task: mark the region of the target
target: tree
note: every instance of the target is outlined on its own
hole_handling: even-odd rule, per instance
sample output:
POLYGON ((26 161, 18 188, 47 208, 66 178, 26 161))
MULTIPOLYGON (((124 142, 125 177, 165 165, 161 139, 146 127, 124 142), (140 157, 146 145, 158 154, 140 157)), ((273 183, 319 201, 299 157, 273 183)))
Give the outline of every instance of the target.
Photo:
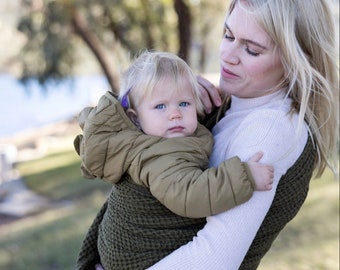
MULTIPOLYGON (((192 4, 193 1, 177 0, 91 0, 87 1, 75 0, 22 0, 23 13, 17 28, 27 36, 27 42, 22 51, 21 57, 22 69, 22 81, 25 82, 34 76, 42 84, 52 81, 58 81, 73 74, 74 68, 79 60, 78 48, 85 45, 95 58, 106 77, 113 91, 117 91, 119 69, 117 63, 121 63, 129 53, 133 56, 142 48, 170 51, 175 52, 186 61, 190 63, 190 50, 192 46, 192 15, 199 5, 192 4)), ((216 4, 217 0, 210 5, 216 4)))

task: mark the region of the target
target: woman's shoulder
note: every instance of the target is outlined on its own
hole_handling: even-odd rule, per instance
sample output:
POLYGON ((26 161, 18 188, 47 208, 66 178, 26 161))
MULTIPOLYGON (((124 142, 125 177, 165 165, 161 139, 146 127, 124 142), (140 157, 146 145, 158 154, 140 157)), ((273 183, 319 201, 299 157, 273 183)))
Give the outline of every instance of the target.
POLYGON ((286 111, 273 108, 267 108, 263 109, 257 110, 246 116, 237 128, 238 129, 234 136, 239 138, 244 146, 249 148, 256 147, 266 152, 267 159, 265 160, 276 161, 284 157, 288 154, 293 160, 300 155, 307 141, 308 135, 308 128, 305 121, 299 122, 299 117, 297 113, 290 113, 286 111))
MULTIPOLYGON (((264 108, 262 109, 255 110, 247 115, 240 124, 240 128, 245 128, 249 131, 250 130, 257 131, 261 133, 265 131, 269 132, 273 135, 278 134, 285 134, 289 136, 296 133, 299 125, 299 117, 297 113, 291 113, 287 111, 273 108, 264 108)), ((301 127, 302 129, 306 129, 307 127, 306 123, 302 120, 301 127)))

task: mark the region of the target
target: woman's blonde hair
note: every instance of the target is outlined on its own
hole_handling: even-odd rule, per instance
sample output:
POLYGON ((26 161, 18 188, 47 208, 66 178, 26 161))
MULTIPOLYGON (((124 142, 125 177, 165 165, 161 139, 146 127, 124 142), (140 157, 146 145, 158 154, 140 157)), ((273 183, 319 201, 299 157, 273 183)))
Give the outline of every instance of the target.
POLYGON ((187 80, 192 90, 196 105, 198 115, 203 115, 204 109, 196 77, 191 69, 186 62, 174 54, 166 52, 146 51, 142 51, 135 59, 127 70, 122 74, 120 85, 121 85, 118 99, 125 103, 130 107, 135 108, 143 97, 151 95, 156 85, 165 78, 170 79, 173 83, 178 84, 183 80, 187 80), (129 102, 126 101, 128 98, 129 102))
POLYGON ((280 51, 281 60, 285 69, 285 81, 281 83, 288 88, 288 95, 293 99, 292 112, 297 111, 299 115, 300 125, 304 119, 308 124, 318 152, 315 169, 318 178, 327 166, 337 173, 338 159, 339 91, 338 59, 338 44, 336 38, 334 16, 327 0, 233 0, 227 15, 231 13, 236 3, 256 17, 257 21, 262 29, 269 35, 280 51))

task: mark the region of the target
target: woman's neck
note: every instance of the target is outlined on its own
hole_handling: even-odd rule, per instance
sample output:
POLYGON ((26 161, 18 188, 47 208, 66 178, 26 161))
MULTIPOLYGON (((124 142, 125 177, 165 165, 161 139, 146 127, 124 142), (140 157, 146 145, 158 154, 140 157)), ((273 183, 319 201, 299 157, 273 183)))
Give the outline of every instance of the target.
POLYGON ((271 103, 272 101, 279 100, 283 100, 286 94, 286 92, 282 90, 270 94, 259 97, 251 98, 240 98, 235 96, 231 96, 231 106, 229 110, 231 112, 235 110, 239 111, 242 110, 250 110, 253 108, 265 105, 271 103))

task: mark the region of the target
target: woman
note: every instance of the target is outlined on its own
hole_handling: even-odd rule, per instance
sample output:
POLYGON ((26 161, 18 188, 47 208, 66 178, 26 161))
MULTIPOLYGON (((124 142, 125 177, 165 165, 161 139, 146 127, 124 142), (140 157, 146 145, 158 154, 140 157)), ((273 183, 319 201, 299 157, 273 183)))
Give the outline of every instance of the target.
MULTIPOLYGON (((336 64, 337 52, 332 14, 326 0, 285 1, 279 0, 233 0, 225 21, 225 33, 220 48, 221 69, 220 92, 222 96, 231 96, 231 106, 213 128, 215 144, 209 165, 214 166, 223 160, 237 153, 242 160, 246 160, 252 152, 262 148, 265 154, 262 161, 273 164, 275 169, 273 190, 261 195, 257 191, 248 202, 226 212, 207 218, 207 224, 190 243, 181 247, 149 269, 256 269, 262 258, 279 232, 296 214, 305 199, 312 170, 318 178, 327 166, 332 169, 336 168, 337 157, 338 103, 338 73, 336 64), (314 145, 316 152, 310 146, 314 145)), ((201 78, 200 82, 212 99, 219 101, 211 84, 201 78)))

